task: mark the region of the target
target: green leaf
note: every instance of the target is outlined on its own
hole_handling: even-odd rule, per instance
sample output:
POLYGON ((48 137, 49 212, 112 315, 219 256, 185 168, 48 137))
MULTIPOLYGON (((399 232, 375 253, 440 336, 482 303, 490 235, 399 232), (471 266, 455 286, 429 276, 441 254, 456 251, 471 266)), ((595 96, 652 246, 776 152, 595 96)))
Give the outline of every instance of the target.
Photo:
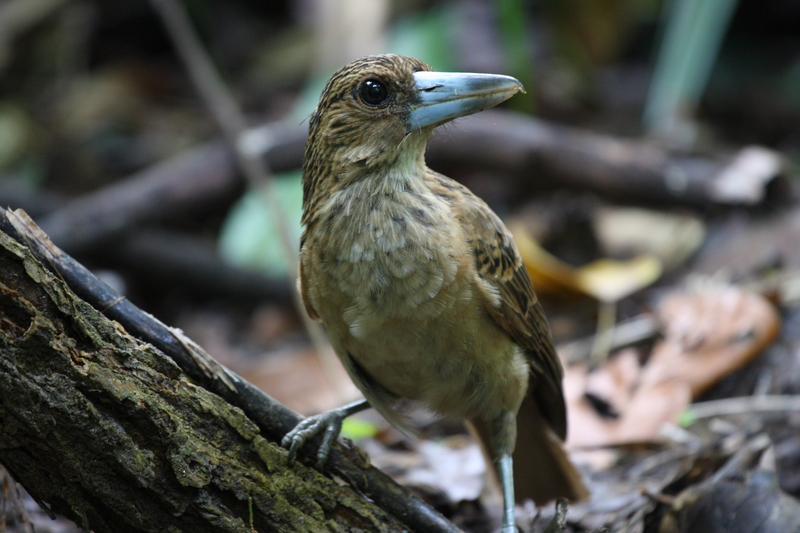
POLYGON ((680 416, 678 422, 679 427, 685 428, 691 426, 696 420, 694 412, 691 408, 684 410, 680 416))
MULTIPOLYGON (((269 274, 277 276, 288 274, 288 267, 280 241, 281 236, 265 203, 258 192, 248 191, 232 208, 222 227, 219 242, 219 250, 222 257, 233 264, 240 266, 260 269, 269 274)), ((274 189, 284 213, 289 219, 289 227, 292 232, 291 238, 299 244, 302 207, 302 195, 301 170, 274 176, 274 189)))
POLYGON ((664 4, 665 20, 663 34, 644 112, 643 118, 648 131, 669 134, 681 131, 676 129, 683 119, 691 117, 705 89, 709 76, 738 0, 673 0, 664 4))
POLYGON ((451 30, 455 16, 453 12, 456 7, 452 5, 447 5, 432 9, 419 14, 402 18, 396 22, 390 32, 388 43, 388 52, 414 57, 425 62, 437 71, 449 71, 455 68, 455 63, 453 59, 451 30))
POLYGON ((360 419, 351 417, 345 419, 342 426, 341 435, 344 437, 355 441, 374 436, 378 433, 378 427, 373 423, 360 419))

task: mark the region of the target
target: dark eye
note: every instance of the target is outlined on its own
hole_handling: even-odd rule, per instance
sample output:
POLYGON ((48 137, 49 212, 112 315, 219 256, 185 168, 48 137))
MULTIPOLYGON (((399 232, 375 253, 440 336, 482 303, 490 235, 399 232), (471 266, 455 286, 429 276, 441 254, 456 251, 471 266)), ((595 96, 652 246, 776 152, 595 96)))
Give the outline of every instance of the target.
POLYGON ((359 92, 360 97, 365 104, 372 106, 378 106, 386 102, 388 98, 388 91, 385 85, 381 81, 374 79, 369 79, 362 83, 359 92))

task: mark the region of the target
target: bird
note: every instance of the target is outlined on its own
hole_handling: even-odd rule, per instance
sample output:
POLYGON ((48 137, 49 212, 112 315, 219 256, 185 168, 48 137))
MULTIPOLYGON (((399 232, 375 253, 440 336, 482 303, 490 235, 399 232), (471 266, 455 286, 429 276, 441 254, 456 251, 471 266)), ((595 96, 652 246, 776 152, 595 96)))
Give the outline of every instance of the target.
POLYGON ((514 501, 532 498, 538 505, 559 497, 579 501, 588 492, 562 446, 567 429, 562 383, 563 369, 555 351, 547 320, 510 232, 488 205, 460 183, 430 169, 425 161, 426 144, 437 126, 496 105, 524 89, 514 77, 491 74, 437 72, 416 58, 390 54, 359 58, 335 72, 325 86, 311 118, 303 165, 303 206, 298 287, 309 317, 323 322, 335 352, 365 399, 303 420, 282 439, 292 462, 307 439, 323 434, 317 457, 321 469, 345 417, 372 406, 392 425, 412 434, 408 419, 397 408, 399 400, 412 400, 440 415, 461 418, 471 424, 496 468, 503 496, 502 533, 515 532, 514 501))

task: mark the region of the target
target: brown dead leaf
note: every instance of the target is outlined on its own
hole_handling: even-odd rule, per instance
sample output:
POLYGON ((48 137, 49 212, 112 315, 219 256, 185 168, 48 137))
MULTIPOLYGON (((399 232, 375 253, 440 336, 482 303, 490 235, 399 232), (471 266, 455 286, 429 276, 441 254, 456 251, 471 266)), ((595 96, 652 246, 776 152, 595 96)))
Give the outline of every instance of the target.
POLYGON ((736 287, 726 286, 706 288, 698 291, 674 293, 662 301, 659 312, 664 328, 664 339, 656 344, 646 364, 642 367, 635 349, 625 349, 590 373, 584 365, 574 365, 566 368, 564 384, 570 428, 567 444, 571 449, 639 442, 660 439, 659 431, 663 423, 676 423, 693 398, 727 375, 750 361, 776 338, 780 323, 777 311, 764 297, 736 287))
POLYGON ((664 327, 664 340, 656 345, 642 375, 642 387, 674 379, 686 382, 690 387, 694 398, 729 374, 747 364, 777 337, 780 327, 780 319, 776 310, 763 296, 732 286, 704 288, 698 291, 675 293, 667 297, 659 307, 659 314, 664 327))
POLYGON ((608 259, 599 259, 583 266, 577 271, 579 288, 599 300, 607 302, 616 302, 654 283, 662 275, 662 267, 660 261, 651 255, 639 255, 629 260, 623 261, 608 259))
POLYGON ((600 368, 588 374, 586 380, 584 395, 590 395, 595 398, 601 399, 608 407, 609 412, 619 415, 625 410, 641 373, 641 367, 636 350, 627 348, 619 353, 600 368))
POLYGON ((539 293, 558 294, 569 297, 584 297, 588 295, 580 288, 577 273, 573 267, 561 261, 541 247, 522 225, 513 223, 509 225, 513 236, 534 286, 539 293))
POLYGON ((616 434, 618 442, 641 442, 660 439, 659 431, 664 423, 676 424, 680 416, 691 402, 691 394, 687 383, 674 379, 664 381, 648 386, 639 386, 632 397, 628 407, 620 421, 616 434))
POLYGON ((658 440, 660 426, 666 422, 675 423, 690 401, 689 385, 676 380, 669 380, 646 387, 638 386, 641 370, 635 349, 627 349, 622 351, 601 367, 590 373, 585 365, 573 365, 566 370, 564 382, 570 428, 567 444, 570 449, 658 440), (599 403, 603 404, 604 408, 598 408, 599 403))

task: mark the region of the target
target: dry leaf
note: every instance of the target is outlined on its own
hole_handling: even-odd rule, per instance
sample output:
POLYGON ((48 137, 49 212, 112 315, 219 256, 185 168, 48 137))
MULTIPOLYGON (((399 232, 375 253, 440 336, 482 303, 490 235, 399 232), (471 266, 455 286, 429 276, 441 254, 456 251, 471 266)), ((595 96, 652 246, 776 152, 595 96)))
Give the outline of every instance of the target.
POLYGON ((511 224, 511 230, 518 248, 537 293, 576 297, 587 296, 606 301, 617 301, 651 284, 660 277, 662 269, 659 261, 654 257, 643 255, 628 261, 619 261, 608 259, 600 259, 578 268, 570 266, 543 249, 520 224, 511 224))
POLYGON ((675 423, 691 400, 688 385, 677 380, 671 380, 645 387, 637 386, 641 370, 635 350, 629 349, 621 352, 590 374, 584 365, 575 365, 568 368, 565 374, 565 394, 568 407, 569 432, 567 445, 570 449, 658 440, 660 427, 666 422, 675 423), (609 409, 598 409, 598 402, 604 402, 609 409), (589 397, 595 398, 593 403, 589 397))
POLYGON ((776 310, 763 296, 732 286, 706 288, 698 291, 677 293, 667 296, 659 307, 659 314, 665 330, 663 341, 656 345, 643 373, 642 382, 644 386, 666 380, 677 379, 688 383, 695 398, 725 376, 747 364, 777 337, 780 327, 780 319, 776 310))
POLYGON ((521 224, 512 223, 510 227, 515 241, 537 293, 561 294, 565 296, 580 297, 589 296, 583 290, 578 281, 577 271, 571 266, 563 262, 542 248, 521 224))
POLYGON ((603 206, 596 211, 594 219, 594 230, 605 253, 615 257, 640 255, 644 254, 655 257, 668 269, 682 263, 696 251, 705 239, 705 228, 701 218, 687 214, 674 214, 640 208, 603 206))
POLYGON ((585 447, 638 442, 659 439, 659 431, 664 423, 676 423, 693 398, 724 377, 750 361, 776 338, 780 323, 777 310, 762 296, 735 287, 709 287, 700 291, 675 293, 664 299, 659 309, 664 328, 664 339, 657 344, 644 367, 640 366, 637 354, 633 349, 624 350, 590 373, 585 365, 574 365, 566 369, 564 384, 570 428, 567 444, 571 449, 585 447))
POLYGON ((626 297, 650 285, 658 279, 662 272, 661 262, 653 256, 642 255, 627 261, 619 261, 607 259, 601 259, 583 266, 578 270, 578 282, 583 291, 597 299, 608 302, 614 302, 626 297))

